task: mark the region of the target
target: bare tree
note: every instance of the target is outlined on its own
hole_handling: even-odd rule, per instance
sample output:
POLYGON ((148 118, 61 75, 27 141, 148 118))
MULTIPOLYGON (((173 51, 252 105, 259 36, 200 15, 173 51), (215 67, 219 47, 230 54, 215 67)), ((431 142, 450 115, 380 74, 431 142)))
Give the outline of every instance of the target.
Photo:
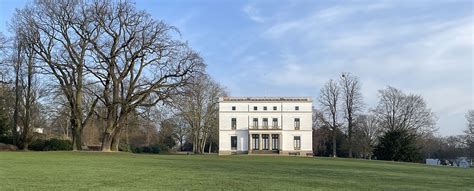
POLYGON ((421 96, 412 94, 407 95, 400 90, 389 86, 385 89, 379 91, 380 100, 373 112, 379 123, 386 131, 391 130, 406 130, 419 135, 426 135, 435 131, 435 116, 427 106, 425 102, 421 96))
POLYGON ((191 128, 191 132, 193 143, 193 153, 203 153, 205 145, 209 136, 213 131, 215 132, 218 125, 218 98, 225 95, 225 93, 223 89, 207 75, 200 75, 202 76, 195 77, 191 83, 186 86, 184 94, 175 97, 172 105, 187 122, 191 128))
POLYGON ((469 110, 466 114, 467 125, 467 129, 465 130, 466 136, 465 135, 465 140, 468 150, 468 152, 472 158, 474 155, 474 110, 469 110))
POLYGON ((354 124, 354 131, 355 137, 354 144, 357 148, 357 149, 363 156, 365 158, 371 159, 372 157, 373 151, 377 143, 377 139, 381 134, 381 130, 375 116, 368 114, 370 115, 358 115, 354 124))
POLYGON ((190 132, 189 124, 181 117, 178 115, 174 116, 173 115, 173 120, 176 125, 173 132, 175 139, 178 141, 179 145, 179 150, 182 151, 183 151, 183 146, 186 139, 190 132))
POLYGON ((93 64, 88 66, 88 70, 97 78, 103 87, 102 93, 97 96, 102 103, 107 109, 105 131, 103 135, 102 146, 103 151, 117 150, 122 130, 129 114, 140 107, 150 107, 168 99, 180 89, 194 73, 200 71, 204 65, 202 60, 198 54, 190 49, 187 44, 172 38, 177 29, 162 22, 156 21, 143 11, 138 11, 128 2, 97 1, 89 5, 91 11, 90 16, 94 31, 90 31, 91 36, 82 35, 91 44, 93 64))
POLYGON ((83 1, 35 1, 33 5, 17 11, 17 15, 15 19, 18 25, 28 26, 28 29, 24 31, 29 43, 33 45, 33 49, 41 62, 45 64, 44 72, 47 72, 55 77, 61 90, 66 98, 70 108, 70 121, 73 137, 73 150, 80 150, 82 143, 81 139, 83 128, 87 123, 91 116, 97 100, 86 106, 83 99, 86 74, 84 66, 87 60, 86 56, 88 52, 88 40, 82 37, 87 36, 95 29, 90 28, 89 19, 84 13, 88 13, 87 7, 83 1))
POLYGON ((343 101, 342 106, 344 116, 347 122, 347 132, 348 136, 349 148, 348 154, 349 158, 352 158, 353 150, 353 134, 354 122, 355 118, 363 107, 363 103, 361 91, 360 83, 358 78, 348 73, 343 73, 341 76, 339 84, 340 84, 341 90, 342 95, 341 96, 343 101))
POLYGON ((336 148, 337 140, 337 131, 340 125, 338 121, 338 103, 340 96, 340 89, 338 85, 334 80, 330 79, 324 86, 321 90, 319 100, 318 99, 322 112, 320 118, 332 131, 333 149, 333 157, 337 157, 337 152, 336 148))

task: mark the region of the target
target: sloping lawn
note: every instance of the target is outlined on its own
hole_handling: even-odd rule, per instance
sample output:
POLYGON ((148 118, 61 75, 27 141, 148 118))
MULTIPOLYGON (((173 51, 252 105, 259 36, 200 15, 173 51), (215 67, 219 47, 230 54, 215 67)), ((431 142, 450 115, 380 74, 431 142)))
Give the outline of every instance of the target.
POLYGON ((203 156, 181 155, 138 155, 126 153, 64 152, 0 152, 0 190, 24 189, 33 190, 75 190, 80 189, 95 190, 194 190, 329 190, 353 189, 358 190, 474 190, 474 169, 466 169, 418 164, 375 161, 325 158, 311 158, 256 156, 203 156))

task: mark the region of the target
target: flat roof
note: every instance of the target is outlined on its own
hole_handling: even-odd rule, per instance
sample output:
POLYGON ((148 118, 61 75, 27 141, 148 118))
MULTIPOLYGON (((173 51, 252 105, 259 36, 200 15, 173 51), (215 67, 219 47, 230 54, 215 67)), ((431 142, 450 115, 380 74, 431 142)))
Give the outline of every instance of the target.
POLYGON ((312 102, 312 98, 310 97, 220 97, 219 100, 220 102, 225 101, 235 101, 239 102, 258 101, 297 101, 312 102))

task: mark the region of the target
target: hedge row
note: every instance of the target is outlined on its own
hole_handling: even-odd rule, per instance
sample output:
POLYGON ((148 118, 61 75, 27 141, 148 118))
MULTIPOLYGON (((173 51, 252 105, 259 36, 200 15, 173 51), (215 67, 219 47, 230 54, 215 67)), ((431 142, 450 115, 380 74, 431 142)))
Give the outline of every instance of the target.
POLYGON ((53 138, 53 139, 46 140, 42 139, 37 139, 35 140, 31 143, 30 144, 28 148, 29 150, 40 151, 62 151, 72 150, 72 141, 70 140, 65 140, 57 139, 53 138))

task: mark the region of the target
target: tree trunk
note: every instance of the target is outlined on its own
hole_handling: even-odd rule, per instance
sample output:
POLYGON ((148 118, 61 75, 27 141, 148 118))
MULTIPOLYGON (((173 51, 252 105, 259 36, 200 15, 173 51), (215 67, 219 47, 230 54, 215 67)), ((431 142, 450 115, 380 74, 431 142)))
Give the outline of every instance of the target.
POLYGON ((353 117, 349 116, 348 125, 348 135, 349 147, 348 156, 349 158, 353 158, 353 152, 352 137, 352 118, 353 117))
POLYGON ((333 144, 333 157, 337 157, 337 149, 336 151, 337 141, 336 143, 337 139, 337 133, 335 129, 333 132, 333 136, 332 140, 333 144))
POLYGON ((21 92, 19 88, 20 88, 20 76, 21 56, 21 46, 18 46, 17 58, 17 62, 15 66, 15 102, 13 118, 12 123, 12 127, 13 143, 14 145, 19 146, 18 126, 19 116, 20 102, 21 92))
POLYGON ((209 146, 208 150, 209 148, 208 153, 211 154, 212 145, 212 141, 211 140, 209 146))
POLYGON ((111 151, 119 151, 119 147, 121 136, 121 134, 122 130, 120 129, 119 128, 113 137, 111 143, 111 151))
POLYGON ((76 120, 71 118, 70 123, 71 121, 72 139, 73 147, 73 151, 78 151, 82 150, 82 131, 81 124, 76 121, 76 120))
POLYGON ((103 133, 102 142, 102 149, 101 147, 102 152, 111 152, 111 148, 112 142, 113 137, 111 133, 105 132, 103 133))

